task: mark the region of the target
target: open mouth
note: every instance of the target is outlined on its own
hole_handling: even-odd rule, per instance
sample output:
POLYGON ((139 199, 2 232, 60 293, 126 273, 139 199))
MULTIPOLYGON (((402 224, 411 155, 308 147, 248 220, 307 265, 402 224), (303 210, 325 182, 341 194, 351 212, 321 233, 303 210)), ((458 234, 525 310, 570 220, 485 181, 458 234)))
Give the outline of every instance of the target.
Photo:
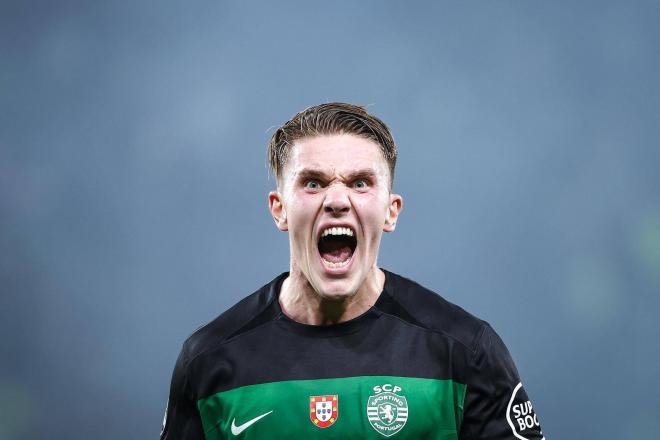
POLYGON ((357 240, 354 231, 348 227, 332 227, 324 229, 318 242, 318 249, 321 257, 329 268, 340 268, 346 266, 350 261, 354 253, 357 246, 357 240))

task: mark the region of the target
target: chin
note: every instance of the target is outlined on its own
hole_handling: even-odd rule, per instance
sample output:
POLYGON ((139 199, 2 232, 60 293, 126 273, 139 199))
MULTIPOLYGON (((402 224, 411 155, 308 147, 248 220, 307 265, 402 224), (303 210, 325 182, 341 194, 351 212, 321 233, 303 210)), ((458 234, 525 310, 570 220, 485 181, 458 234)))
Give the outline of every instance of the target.
MULTIPOLYGON (((316 278, 318 282, 313 286, 318 295, 325 299, 333 301, 340 301, 354 296, 358 292, 358 287, 354 281, 349 279, 335 279, 325 280, 316 278)), ((324 278, 322 275, 320 278, 324 278)))
POLYGON ((357 292, 352 290, 341 290, 343 291, 327 290, 323 293, 319 293, 320 296, 325 299, 331 301, 343 301, 354 296, 357 292))

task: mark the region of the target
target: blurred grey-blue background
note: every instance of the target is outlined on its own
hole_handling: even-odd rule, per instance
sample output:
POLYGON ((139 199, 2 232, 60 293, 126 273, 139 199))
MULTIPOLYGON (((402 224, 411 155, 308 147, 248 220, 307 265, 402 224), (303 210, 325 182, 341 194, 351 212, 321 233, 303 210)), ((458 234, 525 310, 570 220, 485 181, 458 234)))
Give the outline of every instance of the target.
POLYGON ((182 342, 192 331, 288 267, 288 240, 274 226, 266 210, 266 192, 274 185, 265 168, 265 146, 273 128, 303 108, 322 102, 341 100, 366 105, 391 126, 401 151, 394 189, 404 196, 405 208, 395 234, 384 237, 380 265, 417 280, 491 323, 508 344, 549 439, 660 439, 660 237, 660 3, 656 1, 596 1, 306 2, 142 1, 120 2, 1 0, 0 11, 0 439, 145 439, 158 437, 173 365, 182 342))

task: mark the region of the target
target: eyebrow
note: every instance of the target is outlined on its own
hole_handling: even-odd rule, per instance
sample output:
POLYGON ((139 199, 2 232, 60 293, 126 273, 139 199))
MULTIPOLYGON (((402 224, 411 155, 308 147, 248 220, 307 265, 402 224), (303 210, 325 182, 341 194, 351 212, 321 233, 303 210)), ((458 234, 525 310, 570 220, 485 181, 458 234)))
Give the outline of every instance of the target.
MULTIPOLYGON (((323 178, 321 179, 328 180, 330 179, 330 174, 329 174, 320 169, 307 168, 302 170, 298 174, 298 179, 323 178)), ((343 177, 350 181, 360 178, 376 178, 376 173, 372 169, 367 168, 354 171, 342 176, 343 177)))

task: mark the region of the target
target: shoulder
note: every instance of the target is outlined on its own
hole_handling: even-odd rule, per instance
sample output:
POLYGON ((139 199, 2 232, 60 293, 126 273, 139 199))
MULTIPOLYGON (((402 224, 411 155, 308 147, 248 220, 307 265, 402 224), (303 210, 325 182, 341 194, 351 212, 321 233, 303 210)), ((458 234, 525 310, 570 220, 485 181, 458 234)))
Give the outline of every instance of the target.
POLYGON ((277 297, 277 289, 286 274, 282 274, 246 297, 208 323, 202 326, 186 339, 183 346, 188 362, 208 350, 212 349, 236 336, 259 326, 275 318, 277 311, 273 304, 277 297))
POLYGON ((383 311, 396 316, 410 323, 432 331, 439 332, 461 344, 474 354, 483 343, 483 337, 493 331, 487 322, 473 315, 457 305, 452 303, 433 291, 409 279, 391 272, 386 271, 386 284, 384 294, 389 296, 383 299, 383 311))

